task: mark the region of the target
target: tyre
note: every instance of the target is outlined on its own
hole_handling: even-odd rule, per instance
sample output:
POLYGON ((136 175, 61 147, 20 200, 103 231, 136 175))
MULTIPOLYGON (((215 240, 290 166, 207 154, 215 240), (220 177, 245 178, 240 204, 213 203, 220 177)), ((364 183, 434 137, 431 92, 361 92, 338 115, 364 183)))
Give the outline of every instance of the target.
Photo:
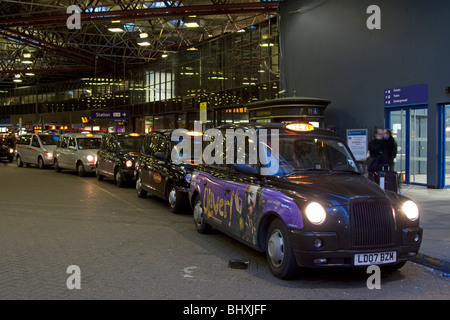
POLYGON ((266 242, 266 255, 272 274, 281 279, 289 279, 295 276, 298 272, 298 268, 293 251, 293 250, 288 237, 288 232, 286 227, 282 220, 278 219, 274 219, 270 225, 268 230, 268 234, 266 242))
POLYGON ((142 187, 142 182, 141 177, 139 174, 136 181, 136 188, 137 194, 139 198, 145 198, 147 195, 147 191, 145 191, 142 187))
POLYGON ((16 163, 18 167, 23 167, 23 163, 20 156, 18 154, 16 158, 16 163))
POLYGON ((125 181, 121 172, 119 168, 116 168, 115 171, 115 182, 118 187, 124 187, 125 185, 125 181))
POLYGON ((195 224, 195 227, 198 232, 202 234, 206 234, 211 232, 212 228, 209 224, 207 224, 204 218, 204 214, 203 210, 200 196, 197 196, 194 203, 195 203, 193 211, 193 215, 195 224))
POLYGON ((100 172, 98 168, 98 166, 96 166, 96 177, 98 181, 102 181, 104 178, 104 176, 100 174, 100 172))
POLYGON ((81 162, 78 162, 77 165, 76 169, 77 169, 78 176, 83 177, 87 174, 86 173, 84 166, 81 162))
POLYGON ((176 188, 175 184, 172 184, 172 185, 169 190, 168 195, 168 201, 170 210, 174 213, 180 213, 182 209, 181 206, 181 201, 176 188))
POLYGON ((45 165, 42 157, 39 157, 38 160, 38 165, 39 169, 45 169, 45 165))
POLYGON ((61 172, 61 168, 59 166, 58 161, 56 158, 54 161, 54 168, 56 172, 61 172))

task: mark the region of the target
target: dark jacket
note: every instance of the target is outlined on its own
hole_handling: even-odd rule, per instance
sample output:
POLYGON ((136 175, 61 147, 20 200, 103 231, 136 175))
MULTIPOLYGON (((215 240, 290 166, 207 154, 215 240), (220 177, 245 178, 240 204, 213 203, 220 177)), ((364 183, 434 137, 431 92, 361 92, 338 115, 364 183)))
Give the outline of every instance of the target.
POLYGON ((369 144, 369 149, 371 161, 367 170, 373 172, 377 171, 381 171, 383 166, 389 164, 386 157, 386 145, 387 145, 385 140, 373 139, 369 144))

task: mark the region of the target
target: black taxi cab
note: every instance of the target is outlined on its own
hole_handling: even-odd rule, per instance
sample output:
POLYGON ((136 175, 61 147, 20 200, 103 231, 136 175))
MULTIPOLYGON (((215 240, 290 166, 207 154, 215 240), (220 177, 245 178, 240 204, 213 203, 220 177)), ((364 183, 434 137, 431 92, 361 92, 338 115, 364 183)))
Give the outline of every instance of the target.
POLYGON ((138 133, 108 133, 103 136, 97 156, 96 169, 96 176, 98 180, 102 180, 105 177, 114 179, 117 186, 122 187, 129 183, 134 181, 135 162, 141 149, 141 145, 145 136, 138 133))
POLYGON ((177 162, 172 156, 172 150, 176 148, 177 137, 172 141, 174 129, 165 129, 151 132, 146 136, 143 142, 141 151, 136 163, 135 177, 136 181, 136 189, 138 197, 145 198, 148 193, 167 200, 171 211, 177 213, 190 210, 188 199, 188 194, 190 186, 191 171, 192 173, 195 164, 177 162))
POLYGON ((419 208, 411 199, 396 193, 381 189, 377 184, 363 176, 355 159, 345 142, 331 131, 315 128, 307 123, 269 124, 244 124, 228 125, 203 134, 209 146, 204 148, 203 160, 207 154, 217 160, 201 164, 192 174, 189 196, 197 232, 205 233, 215 228, 266 254, 271 271, 277 278, 288 279, 298 274, 299 267, 366 267, 370 265, 378 265, 384 269, 397 270, 418 253, 422 238, 422 230, 419 225, 419 208))
POLYGON ((14 157, 15 143, 15 139, 13 135, 6 134, 4 135, 0 135, 0 160, 5 159, 9 161, 10 163, 12 162, 14 157))

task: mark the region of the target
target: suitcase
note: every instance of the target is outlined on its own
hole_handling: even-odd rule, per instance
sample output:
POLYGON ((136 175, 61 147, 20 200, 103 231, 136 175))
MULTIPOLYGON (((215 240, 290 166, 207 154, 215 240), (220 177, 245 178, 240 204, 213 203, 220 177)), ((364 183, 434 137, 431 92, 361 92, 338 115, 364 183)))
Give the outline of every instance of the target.
POLYGON ((395 192, 397 193, 398 191, 398 176, 397 172, 391 170, 389 166, 382 166, 382 171, 378 171, 374 173, 374 181, 383 189, 395 192))

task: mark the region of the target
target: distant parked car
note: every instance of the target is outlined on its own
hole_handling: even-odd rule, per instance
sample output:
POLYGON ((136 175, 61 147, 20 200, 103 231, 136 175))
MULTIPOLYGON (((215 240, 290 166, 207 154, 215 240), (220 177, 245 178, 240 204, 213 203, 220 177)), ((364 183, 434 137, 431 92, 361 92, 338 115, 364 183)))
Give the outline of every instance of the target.
POLYGON ((36 134, 27 134, 19 136, 16 146, 16 162, 18 167, 22 167, 25 164, 29 164, 38 165, 39 169, 44 169, 45 167, 53 165, 53 154, 60 136, 59 134, 47 133, 40 133, 36 134))
POLYGON ((104 177, 113 178, 118 186, 122 187, 130 182, 134 182, 134 178, 135 162, 141 149, 142 142, 146 136, 138 133, 109 133, 103 136, 101 146, 97 154, 96 171, 97 180, 103 180, 104 177))
POLYGON ((14 155, 15 141, 14 137, 9 136, 5 135, 7 136, 0 136, 0 160, 6 158, 10 163, 13 161, 14 155))
POLYGON ((54 153, 54 165, 55 171, 59 172, 63 169, 77 171, 79 176, 85 176, 86 174, 95 172, 95 166, 97 153, 100 147, 102 136, 94 134, 72 133, 68 133, 61 135, 54 153))

